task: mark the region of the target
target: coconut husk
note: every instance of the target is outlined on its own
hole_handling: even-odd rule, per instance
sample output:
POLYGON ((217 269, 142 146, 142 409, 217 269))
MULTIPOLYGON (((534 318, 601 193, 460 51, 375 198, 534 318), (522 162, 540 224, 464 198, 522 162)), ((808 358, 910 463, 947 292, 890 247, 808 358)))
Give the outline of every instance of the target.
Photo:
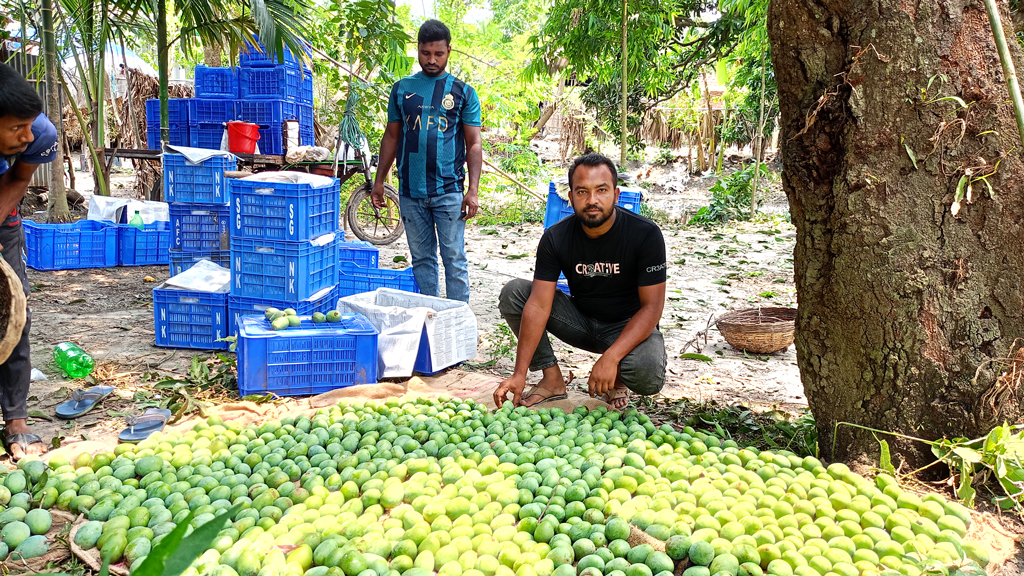
POLYGON ((1 563, 4 574, 31 574, 51 572, 60 572, 58 568, 48 568, 48 566, 57 566, 71 556, 71 551, 60 537, 68 525, 75 521, 75 517, 71 514, 60 510, 51 510, 52 523, 51 528, 45 535, 50 544, 47 554, 40 557, 25 560, 9 558, 1 563))
MULTIPOLYGON (((81 515, 75 522, 69 535, 68 540, 71 550, 77 558, 90 567, 93 571, 98 573, 102 566, 102 559, 100 554, 100 550, 94 547, 88 550, 83 549, 75 543, 75 536, 79 528, 88 521, 81 515)), ((108 567, 108 571, 119 576, 128 576, 129 572, 129 567, 123 561, 116 564, 112 564, 108 567)))

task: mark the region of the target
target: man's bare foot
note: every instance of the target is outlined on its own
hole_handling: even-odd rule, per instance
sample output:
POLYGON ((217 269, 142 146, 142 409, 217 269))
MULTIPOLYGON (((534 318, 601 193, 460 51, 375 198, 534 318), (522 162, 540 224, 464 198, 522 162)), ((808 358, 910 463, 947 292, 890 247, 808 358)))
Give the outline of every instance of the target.
POLYGON ((628 402, 629 390, 623 385, 617 382, 614 388, 604 395, 604 399, 611 405, 614 410, 620 411, 627 406, 628 402))
POLYGON ((523 397, 521 404, 525 407, 529 407, 554 399, 564 399, 567 393, 566 384, 562 377, 560 371, 556 374, 545 374, 540 381, 530 392, 528 396, 523 397))
MULTIPOLYGON (((9 449, 12 460, 19 460, 24 457, 30 455, 41 455, 47 451, 47 446, 40 440, 30 442, 26 450, 16 443, 10 443, 9 449)), ((3 434, 7 439, 17 434, 32 434, 26 419, 13 419, 5 421, 3 434)))

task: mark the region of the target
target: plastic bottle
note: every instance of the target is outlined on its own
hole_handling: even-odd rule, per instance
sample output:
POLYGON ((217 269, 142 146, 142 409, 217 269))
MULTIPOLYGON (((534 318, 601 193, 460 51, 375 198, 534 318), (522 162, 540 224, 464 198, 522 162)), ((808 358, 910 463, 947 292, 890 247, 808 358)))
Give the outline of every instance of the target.
POLYGON ((129 225, 140 230, 144 230, 144 223, 139 210, 136 210, 133 216, 129 221, 129 225))
POLYGON ((94 361, 92 357, 74 343, 68 342, 64 342, 55 346, 53 353, 54 362, 59 366, 68 377, 73 378, 81 378, 90 374, 94 367, 94 361))

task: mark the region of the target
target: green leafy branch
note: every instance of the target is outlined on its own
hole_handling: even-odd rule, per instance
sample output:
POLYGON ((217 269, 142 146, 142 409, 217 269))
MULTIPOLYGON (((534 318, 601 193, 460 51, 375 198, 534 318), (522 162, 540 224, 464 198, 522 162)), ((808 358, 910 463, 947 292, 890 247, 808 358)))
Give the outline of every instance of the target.
POLYGON ((986 435, 976 439, 958 438, 931 441, 899 433, 881 430, 846 422, 837 422, 833 436, 833 452, 835 447, 839 425, 843 425, 871 432, 880 444, 880 469, 891 474, 897 473, 891 459, 888 442, 877 437, 881 434, 927 444, 938 460, 906 475, 914 475, 939 463, 945 463, 953 472, 957 497, 968 506, 974 506, 976 491, 973 487, 975 480, 986 481, 990 475, 995 478, 1005 494, 993 496, 993 503, 1004 509, 1016 508, 1019 513, 1024 511, 1024 425, 1003 425, 995 428, 986 435))

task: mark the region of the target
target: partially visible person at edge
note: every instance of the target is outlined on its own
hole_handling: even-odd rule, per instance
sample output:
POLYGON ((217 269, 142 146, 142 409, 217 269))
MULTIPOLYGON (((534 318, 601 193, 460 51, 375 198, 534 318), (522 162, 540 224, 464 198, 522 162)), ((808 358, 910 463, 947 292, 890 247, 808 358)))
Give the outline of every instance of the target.
POLYGON ((445 71, 451 51, 451 37, 448 27, 434 19, 423 22, 418 32, 418 60, 422 70, 397 82, 392 88, 388 108, 388 123, 382 140, 376 176, 372 191, 372 200, 377 207, 384 207, 384 181, 396 157, 400 187, 400 209, 412 258, 413 272, 421 293, 440 297, 438 249, 445 268, 446 298, 469 302, 468 264, 464 244, 465 221, 476 216, 478 208, 478 186, 482 163, 480 102, 473 88, 445 71), (469 175, 468 188, 465 182, 467 164, 469 175))
MULTIPOLYGON (((26 297, 29 293, 29 284, 22 255, 25 243, 19 207, 34 173, 40 164, 52 162, 56 154, 57 138, 56 129, 44 114, 42 101, 29 82, 7 64, 0 64, 0 214, 7 215, 0 227, 0 253, 22 282, 26 297)), ((27 424, 28 411, 27 402, 31 378, 31 369, 29 336, 31 317, 26 309, 26 322, 20 340, 8 358, 0 367, 0 407, 4 421, 4 443, 13 460, 17 460, 27 455, 39 455, 47 450, 39 436, 32 433, 27 424)))
POLYGON ((547 332, 571 346, 600 354, 587 383, 591 397, 601 396, 617 410, 627 406, 629 390, 642 395, 657 394, 665 382, 666 353, 664 340, 658 326, 663 311, 666 286, 666 248, 659 226, 650 220, 616 206, 618 200, 617 169, 610 159, 598 154, 587 154, 576 159, 568 171, 573 214, 547 229, 539 242, 533 281, 514 279, 504 286, 499 297, 499 311, 518 338, 514 372, 494 392, 495 405, 502 406, 511 392, 513 404, 528 406, 567 398, 567 390, 547 332), (523 394, 529 370, 542 372, 542 379, 530 392, 523 394), (561 272, 566 275, 571 297, 555 287, 561 272))

